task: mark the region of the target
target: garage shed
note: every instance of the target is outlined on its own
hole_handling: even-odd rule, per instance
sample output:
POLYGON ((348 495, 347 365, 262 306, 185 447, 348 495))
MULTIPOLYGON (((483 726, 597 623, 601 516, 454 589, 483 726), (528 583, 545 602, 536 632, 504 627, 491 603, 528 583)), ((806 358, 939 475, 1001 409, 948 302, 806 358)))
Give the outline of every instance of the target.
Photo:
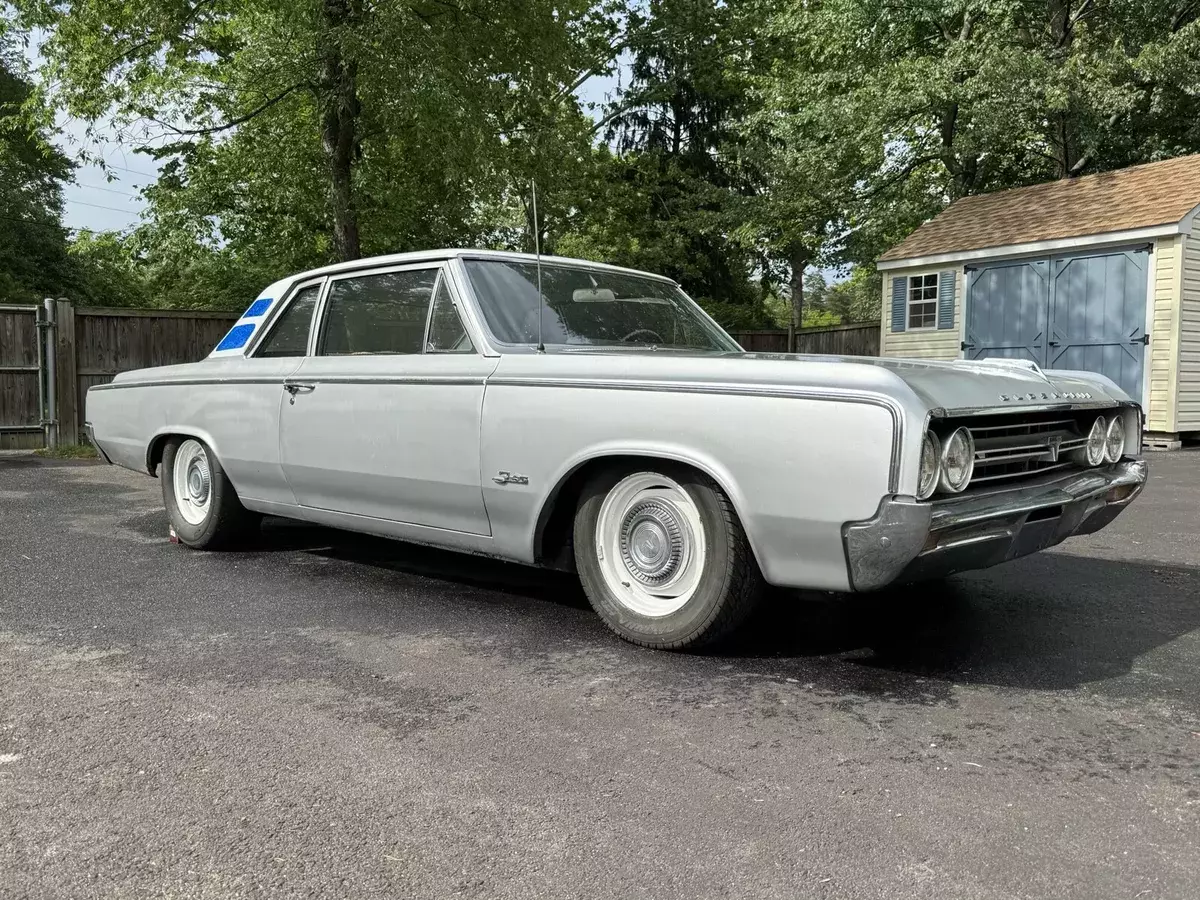
POLYGON ((1107 375, 1144 404, 1149 444, 1178 448, 1182 434, 1200 437, 1200 229, 1200 154, 1110 172, 960 199, 881 256, 878 265, 884 276, 881 352, 884 356, 936 359, 1022 357, 1047 368, 1084 369, 1107 375))

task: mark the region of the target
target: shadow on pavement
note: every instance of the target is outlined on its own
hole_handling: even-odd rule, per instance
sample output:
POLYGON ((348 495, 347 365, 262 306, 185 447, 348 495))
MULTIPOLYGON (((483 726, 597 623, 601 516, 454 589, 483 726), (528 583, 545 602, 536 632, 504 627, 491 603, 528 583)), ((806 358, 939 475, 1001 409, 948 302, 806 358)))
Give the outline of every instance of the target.
MULTIPOLYGON (((1200 568, 1077 557, 1058 552, 1038 555, 982 572, 866 595, 844 595, 774 590, 764 608, 734 642, 704 657, 754 663, 756 669, 812 678, 816 657, 838 657, 857 666, 905 675, 932 677, 954 682, 1061 690, 1130 673, 1134 659, 1200 627, 1200 568), (803 674, 792 671, 807 659, 803 674)), ((260 551, 290 550, 499 592, 516 600, 529 599, 579 609, 588 604, 574 576, 295 523, 270 520, 264 529, 260 551)))

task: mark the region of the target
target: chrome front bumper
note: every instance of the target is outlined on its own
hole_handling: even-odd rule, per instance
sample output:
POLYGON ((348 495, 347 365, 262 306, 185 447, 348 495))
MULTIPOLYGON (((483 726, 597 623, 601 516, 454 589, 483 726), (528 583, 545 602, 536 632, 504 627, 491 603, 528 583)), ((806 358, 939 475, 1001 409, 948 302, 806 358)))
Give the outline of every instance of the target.
POLYGON ((909 582, 987 567, 1050 547, 1073 535, 1094 533, 1109 523, 1142 491, 1147 477, 1147 466, 1144 460, 1126 460, 1110 466, 1037 480, 1012 488, 923 503, 909 497, 885 497, 876 515, 867 521, 846 523, 842 528, 851 585, 857 591, 874 590, 895 582, 909 582))

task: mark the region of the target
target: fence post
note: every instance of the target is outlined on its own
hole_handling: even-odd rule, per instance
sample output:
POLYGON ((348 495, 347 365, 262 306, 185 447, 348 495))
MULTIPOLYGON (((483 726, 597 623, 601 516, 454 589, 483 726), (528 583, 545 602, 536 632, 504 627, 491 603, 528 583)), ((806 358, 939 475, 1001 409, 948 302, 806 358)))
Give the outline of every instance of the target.
POLYGON ((75 318, 74 307, 68 299, 61 298, 56 301, 56 370, 58 438, 60 444, 79 444, 79 410, 75 318))
POLYGON ((46 447, 52 449, 58 447, 58 431, 57 402, 58 398, 56 356, 57 343, 56 338, 56 320, 57 308, 54 298, 44 298, 43 303, 44 316, 42 324, 43 328, 39 337, 44 346, 44 354, 42 360, 45 370, 46 387, 45 392, 45 409, 43 419, 46 447))

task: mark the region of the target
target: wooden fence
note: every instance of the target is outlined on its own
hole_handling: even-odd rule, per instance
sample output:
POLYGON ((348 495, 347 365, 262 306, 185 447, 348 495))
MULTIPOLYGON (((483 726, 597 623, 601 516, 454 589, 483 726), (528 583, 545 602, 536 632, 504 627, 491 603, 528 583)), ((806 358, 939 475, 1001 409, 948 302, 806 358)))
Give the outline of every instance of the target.
MULTIPOLYGON (((881 336, 880 323, 874 323, 842 325, 801 329, 796 332, 796 353, 833 355, 879 356, 881 336)), ((788 331, 783 330, 731 331, 735 340, 748 352, 788 353, 788 331)))
POLYGON ((73 307, 69 302, 57 301, 49 327, 51 336, 46 346, 53 346, 54 415, 49 415, 49 397, 44 411, 39 396, 38 337, 35 325, 36 307, 0 307, 0 448, 38 447, 43 445, 42 421, 55 429, 58 443, 78 443, 81 438, 87 388, 110 381, 120 371, 198 361, 208 355, 239 315, 222 312, 73 307))
POLYGON ((41 370, 38 349, 38 308, 31 306, 0 306, 0 449, 21 449, 42 447, 43 433, 41 403, 41 370))

